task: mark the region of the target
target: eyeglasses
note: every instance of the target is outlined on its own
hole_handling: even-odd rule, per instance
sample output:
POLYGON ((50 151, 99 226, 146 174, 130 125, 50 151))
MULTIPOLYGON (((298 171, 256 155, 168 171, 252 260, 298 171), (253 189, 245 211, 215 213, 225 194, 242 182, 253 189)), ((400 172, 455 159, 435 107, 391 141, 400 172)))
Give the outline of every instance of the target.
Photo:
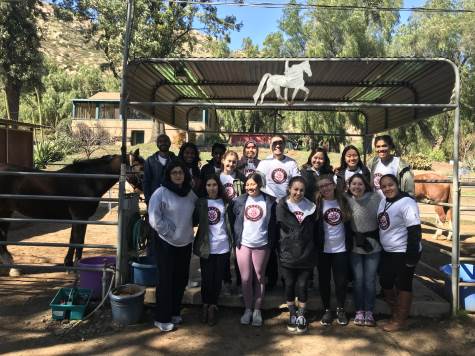
POLYGON ((272 146, 274 147, 278 145, 282 145, 280 146, 284 145, 284 142, 280 140, 281 141, 276 141, 272 142, 272 146))

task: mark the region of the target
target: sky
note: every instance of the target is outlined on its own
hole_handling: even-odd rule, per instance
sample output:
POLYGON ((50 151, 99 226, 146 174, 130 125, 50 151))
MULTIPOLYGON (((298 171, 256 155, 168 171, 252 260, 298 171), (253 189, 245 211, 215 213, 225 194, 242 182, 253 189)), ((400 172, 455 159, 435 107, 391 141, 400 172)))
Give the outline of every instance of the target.
MULTIPOLYGON (((282 15, 282 9, 257 8, 253 7, 241 7, 225 5, 218 5, 218 15, 235 15, 238 21, 244 23, 240 32, 233 31, 231 34, 231 41, 230 46, 231 50, 236 50, 241 48, 243 38, 250 37, 254 44, 258 44, 260 48, 267 34, 278 30, 278 22, 282 15)), ((419 7, 424 5, 425 0, 403 0, 403 7, 419 7)), ((245 0, 245 2, 257 2, 288 3, 290 0, 245 0)), ((412 12, 401 12, 401 23, 405 23, 412 12)), ((342 4, 346 3, 342 0, 342 4)))

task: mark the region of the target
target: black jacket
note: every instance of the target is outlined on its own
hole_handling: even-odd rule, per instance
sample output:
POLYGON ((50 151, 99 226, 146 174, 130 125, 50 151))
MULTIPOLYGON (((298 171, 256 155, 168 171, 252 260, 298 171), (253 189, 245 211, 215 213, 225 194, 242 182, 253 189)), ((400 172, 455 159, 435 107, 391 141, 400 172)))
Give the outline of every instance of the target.
MULTIPOLYGON (((337 173, 335 174, 337 179, 337 185, 341 192, 342 191, 346 191, 347 189, 346 185, 345 176, 346 169, 339 169, 337 173)), ((362 165, 361 166, 362 174, 369 184, 371 184, 371 174, 369 170, 366 166, 362 165)))
POLYGON ((317 259, 317 222, 316 218, 317 214, 316 208, 312 214, 307 217, 300 224, 295 215, 289 210, 286 199, 281 199, 277 205, 276 212, 276 218, 278 231, 277 250, 279 256, 280 262, 283 267, 294 268, 311 268, 316 265, 317 259))
MULTIPOLYGON (((244 220, 244 212, 246 201, 248 197, 248 193, 245 193, 236 198, 233 203, 233 213, 235 218, 234 225, 234 246, 239 248, 241 244, 244 220)), ((275 247, 277 230, 276 229, 276 202, 275 198, 265 193, 261 192, 266 202, 266 221, 268 228, 268 246, 271 250, 275 247)))

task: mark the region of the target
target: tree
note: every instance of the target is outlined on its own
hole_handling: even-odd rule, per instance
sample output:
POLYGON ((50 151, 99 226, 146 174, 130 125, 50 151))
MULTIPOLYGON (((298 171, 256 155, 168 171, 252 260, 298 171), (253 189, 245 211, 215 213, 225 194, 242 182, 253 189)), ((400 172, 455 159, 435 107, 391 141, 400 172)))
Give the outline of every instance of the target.
MULTIPOLYGON (((192 53, 197 40, 192 31, 197 30, 211 37, 229 42, 228 31, 233 30, 239 30, 241 26, 234 16, 219 17, 215 6, 206 4, 202 5, 170 2, 161 0, 135 0, 135 20, 133 24, 133 36, 130 48, 130 57, 158 57, 179 56, 192 53)), ((104 52, 110 68, 116 77, 119 78, 122 60, 123 38, 125 26, 127 1, 111 0, 57 0, 55 4, 81 18, 89 21, 84 30, 90 40, 95 42, 97 46, 104 52)))
POLYGON ((41 15, 39 8, 40 1, 36 0, 25 0, 16 2, 0 2, 0 81, 5 91, 7 99, 7 106, 10 117, 13 120, 18 121, 19 113, 20 97, 22 90, 30 90, 40 85, 40 80, 43 73, 43 58, 40 52, 40 38, 37 27, 36 21, 37 17, 41 15))
MULTIPOLYGON (((475 71, 473 58, 475 51, 473 28, 475 28, 475 17, 470 13, 415 13, 409 20, 407 24, 401 26, 396 33, 389 49, 391 56, 444 57, 449 59, 459 66, 461 82, 461 128, 462 135, 471 133, 475 128, 474 114, 475 106, 475 71)), ((411 147, 410 142, 418 142, 417 151, 423 145, 430 154, 441 152, 446 158, 451 157, 453 142, 452 136, 453 128, 452 113, 448 112, 439 115, 429 120, 423 120, 407 127, 396 129, 391 132, 397 139, 402 147, 411 147)), ((434 0, 425 2, 424 7, 453 9, 468 8, 474 8, 475 1, 434 0)))
POLYGON ((305 55, 307 41, 307 37, 305 32, 303 18, 300 8, 294 5, 297 4, 296 0, 291 0, 288 6, 283 11, 283 15, 279 22, 279 28, 284 34, 285 41, 282 50, 283 57, 301 57, 305 55))
POLYGON ((107 130, 103 128, 99 123, 94 126, 89 126, 84 123, 79 123, 73 131, 73 138, 76 143, 76 147, 84 152, 88 160, 94 152, 101 148, 105 145, 112 144, 113 140, 107 130))
POLYGON ((266 36, 263 42, 262 53, 264 57, 279 57, 283 56, 283 52, 284 40, 282 32, 275 32, 266 36))
POLYGON ((245 37, 244 39, 243 37, 241 51, 245 56, 246 57, 258 57, 259 55, 259 50, 258 45, 254 45, 252 39, 249 37, 245 37))

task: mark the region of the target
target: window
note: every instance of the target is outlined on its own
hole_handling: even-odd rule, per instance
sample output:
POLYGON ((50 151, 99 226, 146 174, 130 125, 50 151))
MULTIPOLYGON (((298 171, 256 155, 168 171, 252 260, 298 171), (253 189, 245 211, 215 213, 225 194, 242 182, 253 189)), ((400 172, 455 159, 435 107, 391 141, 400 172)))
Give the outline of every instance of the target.
POLYGON ((132 130, 131 133, 131 145, 133 146, 139 144, 144 143, 144 132, 143 130, 137 131, 139 130, 132 130))

